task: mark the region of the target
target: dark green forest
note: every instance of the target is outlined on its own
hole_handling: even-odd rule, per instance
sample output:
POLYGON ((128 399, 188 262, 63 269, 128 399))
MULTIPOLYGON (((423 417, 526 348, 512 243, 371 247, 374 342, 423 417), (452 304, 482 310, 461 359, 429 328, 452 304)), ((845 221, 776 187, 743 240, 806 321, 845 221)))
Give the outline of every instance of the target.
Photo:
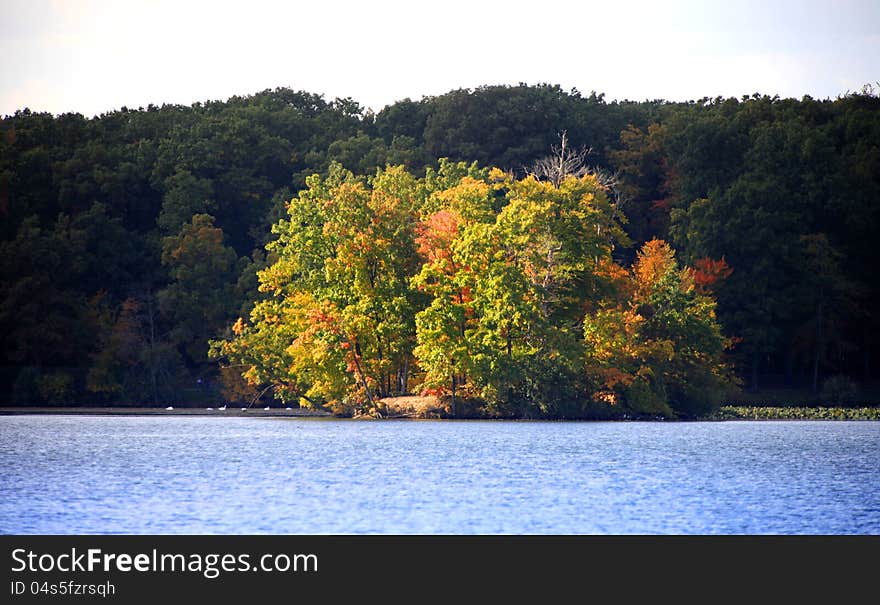
POLYGON ((565 136, 570 149, 582 150, 593 175, 598 175, 622 232, 608 252, 616 265, 638 273, 648 248, 671 259, 671 253, 645 244, 662 239, 673 247, 676 261, 711 282, 718 323, 728 341, 724 357, 744 392, 772 386, 859 391, 874 385, 880 335, 880 294, 875 273, 880 228, 880 99, 871 87, 830 100, 767 97, 709 98, 688 102, 618 102, 549 85, 485 87, 395 103, 374 114, 351 99, 327 100, 317 95, 282 88, 222 101, 120 110, 90 118, 71 113, 55 116, 23 109, 3 119, 0 131, 0 403, 26 405, 179 405, 273 397, 272 391, 241 379, 242 371, 211 352, 210 342, 233 338, 233 327, 271 293, 260 287, 258 273, 277 262, 278 221, 290 230, 289 202, 311 190, 402 166, 416 188, 446 178, 456 162, 493 187, 489 167, 507 174, 506 191, 527 186, 516 183, 565 136))

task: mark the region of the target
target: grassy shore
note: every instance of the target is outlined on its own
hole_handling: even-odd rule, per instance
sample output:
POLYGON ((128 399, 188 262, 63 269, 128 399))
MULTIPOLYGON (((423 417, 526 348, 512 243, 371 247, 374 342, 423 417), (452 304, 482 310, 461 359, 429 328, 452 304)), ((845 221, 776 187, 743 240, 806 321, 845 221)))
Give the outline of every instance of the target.
MULTIPOLYGON (((698 420, 880 420, 880 407, 842 407, 782 405, 726 405, 710 415, 698 420)), ((458 411, 465 413, 453 415, 447 403, 442 402, 435 397, 418 397, 413 396, 381 399, 383 418, 415 418, 422 419, 453 418, 480 418, 480 414, 475 414, 473 409, 467 408, 458 411)), ((598 406, 594 409, 588 411, 583 419, 600 420, 663 420, 655 417, 635 417, 620 410, 604 406, 598 406)))
POLYGON ((824 407, 738 406, 724 406, 707 418, 709 420, 876 420, 880 420, 880 407, 824 407))

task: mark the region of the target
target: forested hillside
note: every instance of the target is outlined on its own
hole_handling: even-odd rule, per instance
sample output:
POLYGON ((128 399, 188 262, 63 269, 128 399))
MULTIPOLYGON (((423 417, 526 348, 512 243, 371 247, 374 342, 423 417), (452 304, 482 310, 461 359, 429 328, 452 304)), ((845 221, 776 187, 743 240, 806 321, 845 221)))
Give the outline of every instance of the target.
MULTIPOLYGON (((372 115, 350 99, 329 101, 313 94, 283 89, 190 106, 127 108, 89 119, 77 114, 49 115, 23 110, 3 119, 0 137, 0 401, 23 404, 121 404, 198 403, 284 394, 274 375, 234 364, 219 343, 240 343, 245 323, 273 295, 272 270, 285 265, 283 238, 295 239, 322 221, 302 199, 333 200, 328 191, 348 180, 367 192, 352 198, 392 231, 375 234, 392 250, 400 237, 393 225, 405 218, 410 248, 399 253, 397 275, 413 293, 404 313, 385 308, 386 315, 412 318, 413 333, 386 334, 418 345, 415 316, 431 306, 432 289, 444 287, 432 229, 442 235, 445 220, 469 220, 473 255, 515 235, 523 203, 540 204, 528 184, 536 161, 547 156, 564 131, 569 149, 588 149, 589 179, 620 231, 612 246, 593 252, 592 276, 602 261, 620 269, 604 283, 625 283, 626 297, 604 296, 602 313, 616 314, 620 333, 628 333, 627 313, 636 310, 649 326, 657 310, 676 307, 640 299, 648 266, 659 266, 694 298, 681 309, 706 303, 698 317, 712 333, 715 312, 725 339, 724 365, 734 368, 745 390, 767 384, 799 385, 818 391, 828 379, 865 384, 875 378, 880 316, 875 239, 880 230, 880 99, 869 89, 832 100, 768 98, 708 99, 686 103, 610 101, 555 86, 519 86, 460 90, 418 101, 403 100, 372 115), (457 194, 441 195, 467 176, 497 192, 491 215, 465 217, 479 205, 453 208, 457 194), (403 200, 389 177, 408 180, 421 206, 371 206, 376 189, 403 200), (251 384, 240 377, 250 369, 251 384)), ((511 349, 523 363, 502 370, 472 366, 474 393, 507 405, 521 399, 500 396, 513 374, 549 372, 531 390, 566 383, 580 394, 556 394, 556 402, 594 393, 608 371, 588 363, 589 380, 564 380, 540 365, 540 348, 511 349)), ((364 397, 406 391, 409 383, 449 390, 443 351, 425 349, 423 363, 379 359, 375 371, 388 388, 360 379, 364 397)), ((600 309, 575 309, 554 298, 542 312, 568 314, 596 360, 612 340, 607 323, 590 326, 600 309)), ((659 410, 667 403, 638 387, 640 364, 621 358, 611 365, 632 375, 619 383, 659 410)), ((320 297, 328 281, 301 282, 296 271, 277 287, 320 297)), ((539 227, 554 237, 559 212, 575 212, 576 203, 544 193, 559 205, 556 217, 539 227)), ((335 399, 309 383, 295 392, 335 399)), ((585 270, 574 258, 559 283, 585 270)), ((540 413, 561 414, 529 394, 540 413)), ((365 216, 337 224, 339 237, 365 216)), ((302 325, 296 333, 275 335, 293 342, 306 331, 302 325)), ((552 371, 578 373, 568 361, 552 371)), ((428 335, 430 312, 417 326, 428 335)), ((587 246, 574 238, 567 254, 587 246)), ((627 355, 611 347, 603 359, 627 355)))

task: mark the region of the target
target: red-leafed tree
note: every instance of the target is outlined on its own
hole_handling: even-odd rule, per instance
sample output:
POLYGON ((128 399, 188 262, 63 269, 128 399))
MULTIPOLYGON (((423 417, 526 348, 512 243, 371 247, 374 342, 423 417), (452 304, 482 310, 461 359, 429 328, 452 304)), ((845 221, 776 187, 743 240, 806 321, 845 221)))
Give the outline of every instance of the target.
POLYGON ((715 285, 727 278, 733 273, 733 269, 727 264, 726 260, 722 255, 722 258, 717 260, 709 257, 700 258, 694 261, 694 266, 690 268, 690 273, 695 287, 700 294, 707 294, 713 291, 715 285))

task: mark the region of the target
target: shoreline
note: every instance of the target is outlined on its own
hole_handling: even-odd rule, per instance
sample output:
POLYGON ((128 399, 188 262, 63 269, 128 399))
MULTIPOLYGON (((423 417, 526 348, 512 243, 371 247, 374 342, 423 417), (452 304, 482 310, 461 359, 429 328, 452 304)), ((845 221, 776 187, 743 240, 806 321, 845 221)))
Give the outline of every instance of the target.
POLYGON ((229 407, 225 410, 201 408, 175 408, 171 410, 161 407, 113 407, 109 406, 75 407, 48 406, 44 407, 28 406, 2 406, 0 410, 0 416, 29 415, 70 415, 93 416, 200 416, 235 417, 334 417, 330 412, 300 408, 271 408, 267 410, 263 408, 247 408, 244 412, 240 406, 229 407))
MULTIPOLYGON (((855 408, 831 407, 722 406, 719 410, 706 417, 684 419, 652 417, 564 418, 534 418, 528 419, 506 418, 470 417, 455 418, 446 416, 424 415, 405 413, 391 414, 380 418, 364 416, 353 418, 357 420, 496 420, 520 421, 527 420, 563 422, 607 421, 612 422, 706 422, 783 420, 796 421, 880 421, 880 407, 859 407, 855 408)), ((254 408, 228 407, 225 411, 218 408, 192 408, 132 407, 93 406, 87 407, 39 406, 0 406, 0 416, 44 415, 49 416, 176 416, 259 418, 312 418, 353 419, 337 416, 327 411, 302 408, 254 408)))

